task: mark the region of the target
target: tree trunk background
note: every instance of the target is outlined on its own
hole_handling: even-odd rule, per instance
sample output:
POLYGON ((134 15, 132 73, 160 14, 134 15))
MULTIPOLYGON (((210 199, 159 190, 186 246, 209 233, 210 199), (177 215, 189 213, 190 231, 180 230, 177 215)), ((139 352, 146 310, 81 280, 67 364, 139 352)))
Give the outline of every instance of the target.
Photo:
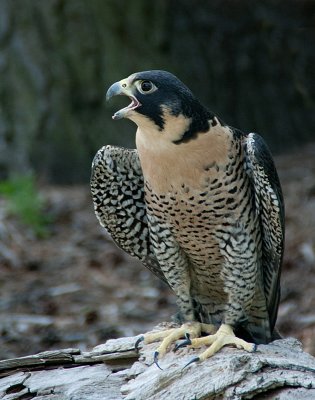
POLYGON ((267 1, 261 2, 222 0, 207 2, 187 0, 161 0, 154 2, 143 0, 126 1, 122 0, 45 0, 0 0, 0 177, 33 170, 46 180, 64 183, 88 180, 91 161, 97 148, 106 143, 133 146, 135 127, 125 120, 115 124, 109 117, 117 105, 104 106, 104 94, 107 87, 113 82, 139 70, 152 69, 168 69, 180 77, 209 108, 216 112, 228 123, 244 130, 261 132, 275 152, 314 138, 315 118, 314 74, 315 57, 314 44, 315 1, 267 1))
POLYGON ((134 347, 137 337, 125 337, 127 338, 112 339, 88 352, 82 352, 77 349, 69 349, 43 352, 32 356, 0 361, 0 395, 3 400, 35 399, 42 400, 123 400, 220 400, 264 399, 269 400, 309 400, 315 398, 315 358, 302 351, 300 343, 294 339, 278 340, 268 345, 260 345, 255 353, 247 353, 242 350, 226 348, 203 362, 183 368, 195 355, 198 350, 181 349, 175 353, 170 351, 160 360, 161 370, 153 363, 153 354, 157 344, 145 345, 138 354, 134 347))

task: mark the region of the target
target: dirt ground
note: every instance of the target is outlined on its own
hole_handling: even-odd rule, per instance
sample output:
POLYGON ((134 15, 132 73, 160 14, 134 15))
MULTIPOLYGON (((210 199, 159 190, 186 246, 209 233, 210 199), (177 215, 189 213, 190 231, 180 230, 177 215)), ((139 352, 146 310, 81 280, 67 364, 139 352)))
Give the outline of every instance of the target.
MULTIPOLYGON (((0 359, 16 357, 56 348, 77 347, 84 350, 112 338, 144 332, 163 321, 168 321, 176 312, 175 299, 169 289, 141 265, 126 255, 113 244, 107 234, 98 224, 93 209, 88 184, 74 187, 41 187, 41 194, 46 202, 46 211, 53 219, 48 236, 43 239, 36 238, 30 229, 8 213, 6 201, 0 198, 0 359)), ((286 203, 286 247, 282 277, 282 299, 279 311, 278 327, 283 336, 294 336, 302 340, 305 350, 315 355, 315 143, 290 154, 276 158, 286 203)))

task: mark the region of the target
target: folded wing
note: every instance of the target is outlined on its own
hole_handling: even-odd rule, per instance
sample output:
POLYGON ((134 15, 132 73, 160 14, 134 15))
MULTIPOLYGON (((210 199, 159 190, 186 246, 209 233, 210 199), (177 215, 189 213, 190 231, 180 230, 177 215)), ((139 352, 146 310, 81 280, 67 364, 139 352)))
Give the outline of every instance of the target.
POLYGON ((262 273, 265 293, 270 322, 271 332, 273 329, 276 321, 278 308, 280 297, 280 276, 284 245, 284 205, 280 183, 270 151, 261 136, 251 132, 246 138, 245 146, 246 156, 246 169, 251 179, 253 190, 255 194, 255 201, 256 211, 260 216, 260 220, 262 236, 262 273))
POLYGON ((111 146, 105 146, 97 152, 92 164, 91 189, 95 212, 100 224, 106 229, 118 246, 132 256, 137 258, 152 272, 165 282, 166 280, 157 260, 152 250, 149 234, 144 196, 144 186, 143 177, 137 150, 133 150, 111 146))

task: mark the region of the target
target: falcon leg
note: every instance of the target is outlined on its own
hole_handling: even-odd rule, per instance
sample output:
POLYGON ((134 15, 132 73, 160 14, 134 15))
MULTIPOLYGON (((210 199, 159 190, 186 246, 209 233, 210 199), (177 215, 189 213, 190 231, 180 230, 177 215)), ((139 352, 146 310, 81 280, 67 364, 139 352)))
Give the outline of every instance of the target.
POLYGON ((212 356, 216 353, 223 347, 227 345, 235 345, 239 349, 243 349, 249 352, 254 352, 257 346, 255 344, 247 342, 235 336, 235 335, 231 326, 226 324, 222 324, 218 331, 213 335, 208 336, 200 338, 195 338, 191 340, 191 348, 198 348, 205 345, 210 345, 211 346, 197 357, 191 361, 203 361, 208 358, 212 356))
POLYGON ((195 338, 200 336, 202 331, 207 334, 211 334, 215 332, 214 326, 201 323, 195 321, 195 308, 191 294, 191 285, 190 262, 187 256, 174 237, 167 223, 164 224, 157 220, 155 216, 148 213, 147 215, 150 228, 150 237, 152 245, 162 271, 169 285, 176 295, 178 304, 181 314, 186 322, 179 328, 170 330, 165 332, 149 334, 145 335, 143 339, 145 343, 151 343, 162 339, 161 343, 154 354, 154 362, 159 368, 158 361, 158 357, 165 354, 170 344, 185 336, 188 345, 190 342, 190 337, 195 338))
POLYGON ((256 349, 256 345, 245 341, 235 336, 232 327, 249 314, 254 298, 258 272, 258 263, 257 256, 245 257, 243 256, 253 243, 251 237, 242 225, 236 224, 232 233, 228 238, 220 237, 221 241, 221 252, 225 259, 221 273, 224 283, 224 291, 228 294, 228 299, 224 316, 224 322, 215 334, 201 338, 195 338, 191 340, 191 347, 196 348, 206 345, 210 347, 199 356, 191 360, 186 366, 193 362, 202 361, 212 356, 222 348, 227 345, 233 345, 240 349, 243 349, 249 352, 254 352, 256 349))

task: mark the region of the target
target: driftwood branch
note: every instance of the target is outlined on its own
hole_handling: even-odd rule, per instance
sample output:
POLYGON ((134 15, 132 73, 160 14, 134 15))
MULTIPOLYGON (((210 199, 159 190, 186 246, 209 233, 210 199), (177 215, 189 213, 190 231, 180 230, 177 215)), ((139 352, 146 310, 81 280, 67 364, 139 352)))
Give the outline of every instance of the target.
MULTIPOLYGON (((189 348, 167 353, 160 361, 162 371, 152 364, 156 344, 145 345, 138 352, 133 348, 138 336, 117 339, 109 340, 104 344, 98 346, 89 352, 82 352, 77 349, 71 349, 43 352, 32 356, 0 361, 0 398, 6 400, 24 399, 49 400, 83 399, 92 400, 138 400, 227 399, 235 400, 242 399, 315 399, 315 358, 302 351, 300 342, 291 338, 276 341, 268 345, 260 345, 254 354, 232 348, 225 348, 207 361, 183 368, 198 351, 189 348)), ((158 329, 165 329, 165 325, 158 329)))

